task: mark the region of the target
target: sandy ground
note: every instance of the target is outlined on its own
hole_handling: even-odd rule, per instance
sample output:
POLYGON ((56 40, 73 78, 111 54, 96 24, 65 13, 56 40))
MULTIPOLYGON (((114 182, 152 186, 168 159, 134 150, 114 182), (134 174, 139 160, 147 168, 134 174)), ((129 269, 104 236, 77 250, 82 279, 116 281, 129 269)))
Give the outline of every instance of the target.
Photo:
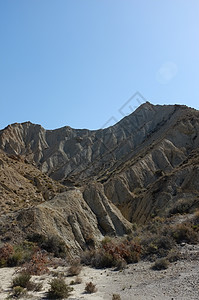
MULTIPOLYGON (((129 265, 125 270, 119 271, 115 271, 112 269, 98 270, 87 267, 84 266, 79 276, 82 280, 82 283, 77 285, 73 285, 74 290, 68 299, 78 300, 82 299, 86 300, 93 299, 99 300, 103 299, 107 300, 111 300, 113 293, 120 294, 122 300, 145 300, 156 299, 160 300, 164 299, 183 300, 199 300, 199 245, 194 246, 186 245, 181 250, 184 255, 184 259, 170 265, 168 269, 163 271, 155 271, 151 269, 151 263, 142 261, 136 264, 129 265), (84 292, 85 284, 91 280, 97 286, 97 292, 93 294, 85 294, 84 292)), ((12 268, 2 268, 0 271, 0 299, 5 299, 9 294, 10 289, 9 287, 13 276, 15 276, 16 269, 12 268)), ((29 292, 29 296, 27 296, 23 299, 46 299, 46 292, 49 287, 49 282, 53 277, 52 273, 51 275, 34 276, 32 277, 33 281, 42 282, 43 286, 42 291, 35 293, 29 292)), ((67 273, 67 267, 59 267, 56 269, 50 269, 55 272, 60 273, 67 273)), ((69 284, 76 277, 64 277, 65 281, 69 284)))

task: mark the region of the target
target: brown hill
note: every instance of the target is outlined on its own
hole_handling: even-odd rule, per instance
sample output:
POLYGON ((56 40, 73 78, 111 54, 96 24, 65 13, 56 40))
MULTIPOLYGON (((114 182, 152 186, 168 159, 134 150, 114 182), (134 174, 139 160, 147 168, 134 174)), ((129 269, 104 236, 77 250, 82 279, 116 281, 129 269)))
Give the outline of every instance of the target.
POLYGON ((5 223, 15 223, 19 235, 25 235, 30 231, 41 231, 49 235, 51 231, 60 236, 75 249, 84 248, 88 237, 89 228, 92 237, 100 238, 101 234, 123 234, 131 230, 131 225, 127 220, 134 222, 144 222, 155 216, 168 214, 177 206, 182 204, 191 210, 199 206, 199 188, 197 180, 199 168, 199 112, 186 106, 172 105, 153 105, 147 102, 139 107, 136 111, 113 126, 103 130, 90 131, 85 129, 78 130, 67 127, 54 130, 46 130, 40 126, 28 122, 20 124, 16 123, 11 125, 0 131, 1 167, 1 197, 2 216, 1 221, 3 239, 8 233, 4 227, 5 223), (32 214, 39 220, 36 227, 32 216, 32 223, 25 227, 26 215, 32 214), (5 215, 6 212, 13 211, 31 206, 29 209, 5 215), (23 219, 18 215, 23 214, 23 219))

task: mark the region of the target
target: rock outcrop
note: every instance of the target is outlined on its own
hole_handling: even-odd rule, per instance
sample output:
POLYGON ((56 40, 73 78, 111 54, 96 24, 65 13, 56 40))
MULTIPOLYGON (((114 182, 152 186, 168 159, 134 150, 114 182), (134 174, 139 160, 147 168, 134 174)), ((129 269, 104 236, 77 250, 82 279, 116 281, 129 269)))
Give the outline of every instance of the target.
MULTIPOLYGON (((90 131, 85 129, 77 130, 67 126, 56 130, 46 130, 40 126, 28 122, 20 124, 16 123, 11 125, 0 131, 0 140, 1 196, 2 218, 5 218, 5 212, 12 212, 16 217, 21 212, 17 209, 22 209, 24 217, 31 212, 38 216, 38 228, 42 228, 47 235, 52 231, 62 237, 67 244, 70 239, 71 247, 75 249, 84 249, 86 242, 86 237, 89 232, 98 239, 104 234, 121 235, 131 231, 131 222, 145 222, 155 215, 164 215, 179 201, 190 201, 193 208, 198 207, 199 189, 197 178, 199 171, 199 112, 186 106, 174 105, 153 105, 147 102, 141 106, 134 112, 115 125, 105 129, 90 131), (5 200, 8 194, 9 201, 5 200), (28 208, 23 211, 24 206, 28 208)), ((16 219, 18 231, 23 232, 20 221, 16 219)), ((33 229, 35 224, 29 224, 28 231, 33 229)))

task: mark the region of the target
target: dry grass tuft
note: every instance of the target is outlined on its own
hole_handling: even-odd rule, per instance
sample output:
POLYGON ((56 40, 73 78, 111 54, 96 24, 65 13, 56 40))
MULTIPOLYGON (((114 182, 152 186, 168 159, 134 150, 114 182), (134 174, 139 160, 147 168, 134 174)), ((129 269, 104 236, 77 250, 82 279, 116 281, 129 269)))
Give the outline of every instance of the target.
POLYGON ((96 285, 91 282, 87 283, 86 282, 85 291, 85 292, 91 294, 91 293, 95 293, 97 290, 96 285))

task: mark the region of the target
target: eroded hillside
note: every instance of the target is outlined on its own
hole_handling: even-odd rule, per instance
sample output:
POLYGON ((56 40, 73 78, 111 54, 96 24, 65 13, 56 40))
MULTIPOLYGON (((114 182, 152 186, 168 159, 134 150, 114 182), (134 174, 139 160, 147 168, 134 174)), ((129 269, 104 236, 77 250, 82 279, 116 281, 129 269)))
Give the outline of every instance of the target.
POLYGON ((0 131, 0 141, 1 157, 0 164, 2 228, 1 232, 4 237, 7 233, 4 222, 16 224, 15 228, 19 235, 24 235, 35 230, 39 230, 46 234, 53 232, 63 238, 68 245, 70 239, 72 248, 83 249, 86 244, 90 226, 90 236, 98 238, 104 234, 121 235, 131 231, 131 222, 143 223, 157 215, 166 215, 178 203, 183 201, 188 202, 191 210, 199 206, 199 187, 198 183, 199 163, 199 112, 186 106, 174 105, 153 105, 147 102, 141 106, 134 112, 115 125, 103 130, 90 131, 85 129, 78 130, 67 127, 54 130, 46 130, 40 126, 28 122, 20 124, 16 123, 11 125, 0 131), (25 226, 26 215, 30 216, 34 215, 38 222, 34 223, 34 217, 30 218, 29 226, 25 226), (12 215, 6 214, 12 211, 12 215), (23 218, 19 217, 20 212, 23 218))

